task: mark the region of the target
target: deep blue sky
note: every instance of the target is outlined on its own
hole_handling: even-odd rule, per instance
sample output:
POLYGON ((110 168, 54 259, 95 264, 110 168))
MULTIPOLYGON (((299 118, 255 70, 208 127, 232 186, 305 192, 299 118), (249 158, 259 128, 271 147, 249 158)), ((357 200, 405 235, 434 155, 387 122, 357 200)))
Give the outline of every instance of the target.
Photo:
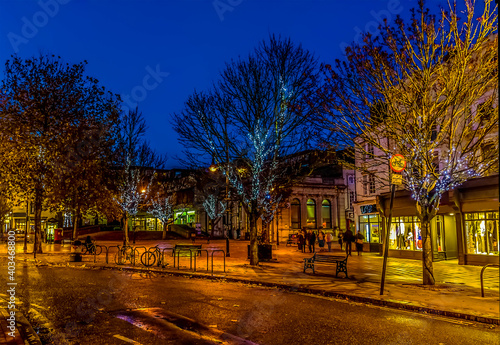
POLYGON ((0 78, 3 74, 3 63, 14 53, 26 58, 42 52, 59 55, 71 63, 88 60, 87 73, 97 79, 110 90, 130 99, 129 104, 137 103, 149 126, 147 136, 153 148, 169 155, 168 168, 178 166, 173 156, 181 152, 176 135, 170 128, 169 115, 182 109, 183 102, 194 89, 203 90, 209 87, 227 61, 240 55, 244 56, 260 42, 272 33, 288 36, 311 51, 324 63, 342 57, 342 46, 358 39, 357 33, 362 30, 376 31, 377 21, 388 15, 393 19, 397 12, 407 18, 410 8, 416 5, 416 0, 186 0, 0 0, 0 78), (159 75, 146 77, 154 73, 159 70, 159 75))

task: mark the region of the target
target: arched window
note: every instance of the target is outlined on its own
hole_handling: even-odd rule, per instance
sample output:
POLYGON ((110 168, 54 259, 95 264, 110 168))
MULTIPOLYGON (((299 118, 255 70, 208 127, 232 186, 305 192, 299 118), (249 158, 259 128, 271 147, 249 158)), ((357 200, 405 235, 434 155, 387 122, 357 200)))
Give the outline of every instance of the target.
POLYGON ((312 199, 308 199, 306 204, 307 214, 306 226, 310 228, 315 228, 317 227, 316 222, 316 204, 314 200, 312 199))
POLYGON ((301 218, 300 201, 297 199, 293 199, 291 205, 291 228, 294 229, 300 229, 301 227, 301 218))
POLYGON ((330 201, 325 199, 322 202, 321 214, 322 218, 322 227, 325 228, 332 228, 331 217, 331 205, 330 201))

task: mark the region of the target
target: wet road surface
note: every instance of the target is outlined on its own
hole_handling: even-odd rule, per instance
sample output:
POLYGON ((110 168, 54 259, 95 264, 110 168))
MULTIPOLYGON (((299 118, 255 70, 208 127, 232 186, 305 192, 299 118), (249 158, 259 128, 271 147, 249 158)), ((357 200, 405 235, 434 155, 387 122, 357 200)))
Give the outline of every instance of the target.
MULTIPOLYGON (((18 306, 32 322, 46 344, 219 344, 223 341, 229 344, 249 343, 285 345, 337 344, 500 344, 500 328, 482 324, 371 306, 329 298, 286 292, 273 288, 191 278, 174 277, 167 274, 134 273, 113 270, 64 268, 58 267, 34 267, 33 263, 18 262, 16 274, 18 306)), ((5 273, 7 264, 5 260, 1 260, 0 269, 5 273)), ((0 275, 0 284, 6 286, 6 275, 0 275)), ((6 298, 5 292, 0 290, 0 297, 6 298)))

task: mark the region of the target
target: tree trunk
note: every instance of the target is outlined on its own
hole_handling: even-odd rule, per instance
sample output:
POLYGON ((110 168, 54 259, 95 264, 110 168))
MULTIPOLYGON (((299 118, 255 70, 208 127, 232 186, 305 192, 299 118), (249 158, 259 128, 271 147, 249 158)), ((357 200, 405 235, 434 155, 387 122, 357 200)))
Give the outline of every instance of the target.
POLYGON ((432 249, 430 231, 430 222, 428 217, 424 217, 421 223, 422 250, 423 276, 423 285, 435 285, 435 279, 433 273, 433 266, 432 249))
POLYGON ((77 211, 74 212, 73 223, 73 232, 72 236, 73 240, 76 240, 78 237, 78 230, 79 212, 77 211))
POLYGON ((124 227, 123 232, 124 230, 123 242, 125 246, 128 246, 129 244, 129 235, 128 237, 129 229, 129 220, 127 214, 125 214, 124 217, 124 227))
POLYGON ((258 250, 257 233, 257 229, 256 225, 258 216, 255 212, 251 212, 250 215, 250 265, 258 265, 259 261, 258 256, 258 250))
POLYGON ((162 223, 163 227, 162 238, 162 240, 165 240, 166 239, 167 229, 167 223, 165 222, 166 223, 162 223))
POLYGON ((42 249, 41 232, 41 223, 42 201, 42 197, 41 193, 38 189, 35 193, 35 202, 35 234, 34 251, 37 253, 43 253, 42 249))

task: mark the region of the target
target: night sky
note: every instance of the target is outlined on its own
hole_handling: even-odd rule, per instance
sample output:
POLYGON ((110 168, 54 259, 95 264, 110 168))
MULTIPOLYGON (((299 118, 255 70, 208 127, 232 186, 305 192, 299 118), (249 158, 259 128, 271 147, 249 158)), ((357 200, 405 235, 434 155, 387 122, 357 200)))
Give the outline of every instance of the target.
POLYGON ((273 33, 289 37, 314 53, 320 61, 330 63, 337 58, 342 58, 342 48, 353 41, 359 40, 359 32, 366 30, 377 33, 377 22, 387 16, 392 21, 397 13, 408 18, 410 8, 416 5, 416 0, 356 0, 188 0, 40 0, 0 0, 0 60, 2 64, 0 78, 3 77, 3 63, 15 52, 24 59, 42 53, 60 55, 66 62, 73 63, 88 60, 87 73, 96 78, 106 87, 125 98, 124 107, 134 107, 137 103, 149 126, 147 135, 152 147, 159 152, 168 154, 167 168, 179 166, 174 157, 181 151, 176 134, 170 129, 169 115, 182 109, 183 103, 193 90, 206 90, 217 77, 225 62, 240 55, 245 56, 261 41, 273 33))

